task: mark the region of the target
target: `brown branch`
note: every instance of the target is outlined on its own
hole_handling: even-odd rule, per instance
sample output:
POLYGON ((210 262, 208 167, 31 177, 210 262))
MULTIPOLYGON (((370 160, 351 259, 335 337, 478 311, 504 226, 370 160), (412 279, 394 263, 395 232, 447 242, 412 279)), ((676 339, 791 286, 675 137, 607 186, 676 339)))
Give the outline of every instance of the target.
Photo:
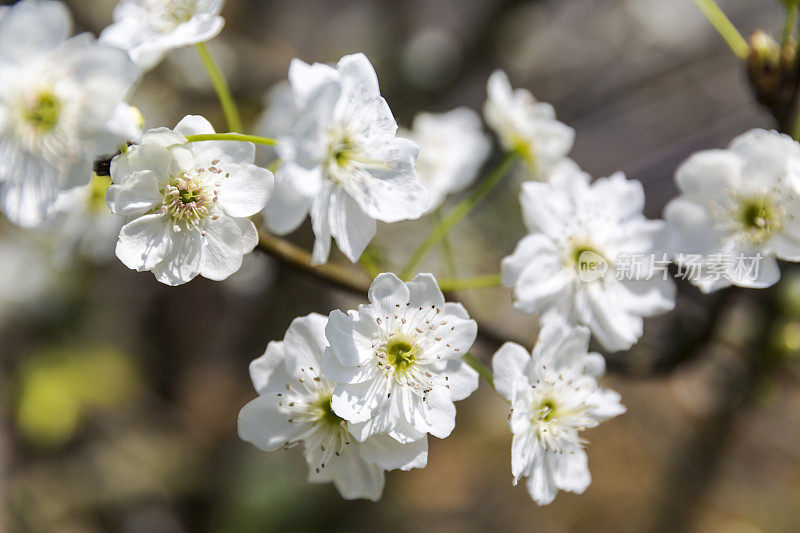
POLYGON ((258 248, 277 259, 288 266, 347 291, 363 296, 367 293, 371 282, 363 273, 344 267, 329 263, 318 265, 312 264, 311 255, 302 249, 286 241, 259 230, 259 241, 258 248))

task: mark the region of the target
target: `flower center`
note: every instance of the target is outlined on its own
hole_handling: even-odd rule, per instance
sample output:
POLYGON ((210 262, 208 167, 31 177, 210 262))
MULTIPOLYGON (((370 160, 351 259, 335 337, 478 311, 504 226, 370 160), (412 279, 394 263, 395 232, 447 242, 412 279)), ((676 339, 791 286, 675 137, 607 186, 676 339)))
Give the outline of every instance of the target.
POLYGON ((331 405, 331 395, 321 396, 316 405, 316 408, 319 414, 317 420, 320 422, 330 426, 339 426, 344 420, 334 412, 331 405))
POLYGON ((349 138, 346 136, 332 143, 330 149, 330 154, 331 164, 334 164, 339 167, 345 167, 350 163, 355 152, 355 146, 349 138))
POLYGON ((556 415, 556 405, 554 401, 550 398, 546 398, 539 405, 537 421, 548 422, 552 421, 556 415))
POLYGON ((217 201, 217 191, 210 188, 202 178, 199 171, 191 170, 173 178, 163 191, 164 196, 162 208, 162 213, 170 215, 175 223, 174 229, 179 232, 182 224, 190 228, 195 228, 209 215, 212 208, 217 201))
POLYGON ((147 13, 147 19, 152 29, 158 32, 166 32, 171 31, 181 24, 188 22, 195 15, 197 6, 197 0, 150 0, 145 5, 145 9, 147 13))
POLYGON ((50 131, 57 125, 61 109, 61 104, 57 97, 50 91, 43 91, 27 106, 24 112, 24 119, 36 129, 39 133, 46 133, 50 131))
POLYGON ((385 346, 384 351, 386 355, 386 360, 397 372, 404 373, 409 367, 413 365, 416 359, 416 347, 409 341, 401 339, 396 339, 391 341, 385 346))
POLYGON ((775 203, 772 198, 767 195, 762 196, 748 197, 739 200, 736 216, 748 238, 753 242, 758 243, 763 242, 768 239, 771 234, 780 230, 782 225, 782 219, 779 207, 775 203))

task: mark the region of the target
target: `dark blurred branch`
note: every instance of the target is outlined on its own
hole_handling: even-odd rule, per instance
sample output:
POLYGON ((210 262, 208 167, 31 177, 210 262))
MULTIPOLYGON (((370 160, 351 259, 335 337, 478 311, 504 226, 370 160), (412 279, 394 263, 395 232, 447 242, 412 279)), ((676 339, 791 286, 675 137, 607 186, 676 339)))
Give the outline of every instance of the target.
POLYGON ((318 265, 312 264, 311 255, 302 249, 282 239, 269 235, 264 232, 259 232, 259 241, 258 248, 277 259, 288 266, 347 291, 363 296, 367 293, 371 281, 361 272, 329 263, 318 265))

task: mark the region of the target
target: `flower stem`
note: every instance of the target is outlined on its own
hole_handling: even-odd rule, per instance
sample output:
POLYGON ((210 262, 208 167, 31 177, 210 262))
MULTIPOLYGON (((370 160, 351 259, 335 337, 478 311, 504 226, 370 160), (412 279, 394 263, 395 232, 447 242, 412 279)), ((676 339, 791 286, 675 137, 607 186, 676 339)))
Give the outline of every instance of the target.
POLYGON ((798 6, 796 3, 792 3, 788 8, 784 26, 782 42, 784 46, 788 44, 790 39, 792 38, 797 24, 798 14, 798 6))
POLYGON ((501 274, 489 274, 467 278, 440 279, 438 283, 441 290, 445 292, 452 291, 497 287, 502 285, 501 274))
POLYGON ((746 40, 736 28, 724 13, 716 4, 713 0, 694 0, 695 3, 708 20, 721 36, 727 43, 735 55, 740 59, 745 60, 749 56, 750 48, 746 40))
POLYGON ((475 370, 477 371, 481 378, 482 378, 494 389, 493 375, 491 371, 473 355, 468 352, 462 358, 464 362, 465 362, 475 370))
POLYGON ((218 141, 233 141, 250 142, 256 144, 267 145, 272 146, 276 144, 276 140, 271 138, 263 137, 252 135, 247 135, 236 133, 216 133, 212 134, 207 134, 187 135, 186 138, 187 142, 218 141))
POLYGON ((404 279, 408 279, 425 255, 449 233, 453 227, 471 212, 504 178, 517 156, 517 152, 509 152, 494 169, 475 189, 469 196, 460 203, 442 219, 415 251, 401 272, 400 277, 404 279))
POLYGON ((203 64, 207 71, 210 80, 217 94, 225 116, 229 130, 234 131, 243 131, 241 118, 235 102, 231 94, 229 86, 224 76, 216 64, 204 43, 197 43, 195 47, 203 64))
MULTIPOLYGON (((442 240, 440 248, 442 262, 444 263, 445 270, 448 276, 452 276, 454 277, 458 275, 455 257, 451 241, 447 234, 442 240)), ((443 216, 440 208, 433 213, 433 218, 436 224, 441 222, 443 216)))

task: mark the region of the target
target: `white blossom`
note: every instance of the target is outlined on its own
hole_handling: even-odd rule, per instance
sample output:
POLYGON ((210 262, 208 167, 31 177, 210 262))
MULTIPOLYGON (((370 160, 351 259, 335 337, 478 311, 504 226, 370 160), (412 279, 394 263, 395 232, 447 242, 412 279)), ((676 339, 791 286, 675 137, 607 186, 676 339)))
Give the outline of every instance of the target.
POLYGON ((416 169, 422 183, 427 186, 431 194, 430 212, 439 207, 447 195, 465 190, 474 181, 482 164, 488 155, 491 147, 489 140, 483 131, 480 118, 474 111, 462 107, 443 113, 419 113, 414 120, 412 130, 403 134, 419 146, 420 151, 416 169))
POLYGON ((463 400, 478 387, 478 373, 462 360, 476 338, 477 326, 460 303, 446 303, 434 277, 429 274, 420 274, 405 284, 393 274, 384 273, 377 276, 369 290, 369 304, 348 312, 332 311, 326 330, 330 355, 323 360, 324 375, 337 382, 331 404, 337 415, 351 422, 351 432, 361 441, 372 435, 386 433, 400 442, 416 441, 428 433, 440 438, 448 437, 455 425, 455 401, 463 400))
POLYGON ((375 435, 360 443, 350 432, 349 424, 335 413, 330 404, 335 385, 321 369, 327 341, 325 336, 326 316, 311 314, 294 320, 287 331, 284 340, 270 342, 264 355, 252 362, 250 366, 251 378, 259 396, 243 407, 239 414, 239 436, 263 450, 270 451, 303 443, 306 460, 309 466, 309 482, 332 481, 343 496, 348 499, 358 498, 379 499, 384 485, 384 469, 411 469, 425 466, 427 459, 427 441, 424 437, 414 442, 402 444, 386 435, 375 435))
POLYGON ((140 144, 132 146, 111 162, 111 177, 113 182, 106 195, 107 202, 113 213, 126 217, 130 221, 121 229, 115 255, 129 268, 141 271, 149 270, 163 283, 174 285, 185 283, 198 274, 213 280, 222 280, 240 268, 243 255, 252 251, 258 240, 256 228, 248 218, 262 210, 273 189, 274 181, 271 172, 253 165, 255 147, 252 143, 237 141, 210 141, 187 143, 184 136, 215 133, 206 119, 198 116, 186 116, 173 131, 166 128, 153 129, 144 133, 140 144))
POLYGON ((53 231, 53 246, 56 263, 65 266, 79 257, 101 264, 113 256, 116 242, 121 228, 125 221, 122 217, 113 214, 106 205, 105 198, 106 191, 111 182, 110 177, 95 175, 89 184, 60 193, 54 205, 50 217, 52 223, 47 226, 53 231))
MULTIPOLYGON (((280 138, 290 134, 295 126, 299 112, 292 88, 288 81, 283 80, 270 87, 264 98, 265 108, 257 120, 255 131, 259 135, 271 138, 280 138)), ((265 147, 264 152, 269 153, 273 158, 277 158, 277 150, 273 147, 265 147)))
POLYGON ((141 69, 148 70, 157 65, 170 50, 208 41, 218 35, 224 26, 224 19, 220 15, 225 0, 121 0, 114 10, 113 18, 114 22, 101 33, 100 41, 127 51, 132 59, 141 69))
POLYGON ((88 183, 92 175, 92 163, 96 155, 113 152, 136 133, 136 116, 124 101, 138 76, 138 69, 122 51, 98 44, 88 33, 69 38, 72 26, 69 14, 61 2, 26 0, 6 10, 0 20, 0 168, 0 207, 10 221, 25 228, 41 225, 60 191, 88 183))
POLYGON ((800 261, 800 221, 796 217, 800 210, 800 145, 790 137, 774 131, 754 129, 734 139, 726 150, 706 150, 693 155, 679 167, 676 173, 676 182, 681 194, 665 207, 665 218, 668 225, 668 247, 678 264, 688 269, 693 258, 701 270, 686 277, 706 293, 734 284, 745 287, 760 288, 772 285, 780 279, 780 272, 776 258, 791 261, 800 261))
POLYGON ((276 174, 276 193, 266 212, 267 227, 276 234, 285 234, 295 230, 309 213, 316 238, 313 253, 314 263, 325 263, 329 255, 331 237, 335 238, 339 248, 352 262, 357 260, 376 232, 376 220, 387 222, 418 218, 428 209, 430 195, 413 170, 419 148, 409 140, 396 137, 397 125, 386 102, 380 95, 377 77, 372 66, 362 53, 343 57, 335 68, 317 63, 310 65, 296 59, 291 62, 289 78, 298 108, 298 118, 291 134, 280 139, 278 150, 282 163, 276 174))
POLYGON ((590 334, 585 327, 570 327, 557 320, 544 325, 531 356, 523 346, 510 342, 503 345, 493 357, 494 385, 499 394, 511 403, 510 427, 513 434, 512 447, 512 471, 515 486, 521 477, 527 477, 527 488, 532 498, 541 506, 551 503, 559 490, 582 494, 592 481, 584 448, 586 442, 579 433, 626 411, 616 392, 598 387, 597 379, 604 371, 604 361, 601 355, 587 352, 590 334))
POLYGON ((549 182, 525 182, 520 197, 524 221, 530 233, 520 241, 513 253, 501 262, 503 285, 514 288, 514 307, 525 313, 540 313, 543 321, 558 316, 574 325, 587 325, 601 344, 611 351, 627 349, 642 336, 643 318, 669 310, 674 306, 675 285, 666 272, 658 272, 650 264, 651 259, 657 261, 656 243, 663 231, 664 221, 644 219, 644 190, 638 181, 628 180, 621 173, 589 183, 589 176, 573 165, 562 165, 551 177, 549 182), (638 257, 644 268, 635 275, 621 275, 620 267, 624 257, 638 257))
POLYGON ((564 161, 572 148, 574 140, 574 129, 556 120, 554 108, 549 104, 537 101, 529 91, 521 88, 513 89, 506 74, 499 70, 492 73, 488 80, 487 87, 488 96, 484 108, 484 116, 488 125, 496 132, 503 147, 509 151, 516 151, 522 156, 537 179, 546 179, 552 171, 564 161))

